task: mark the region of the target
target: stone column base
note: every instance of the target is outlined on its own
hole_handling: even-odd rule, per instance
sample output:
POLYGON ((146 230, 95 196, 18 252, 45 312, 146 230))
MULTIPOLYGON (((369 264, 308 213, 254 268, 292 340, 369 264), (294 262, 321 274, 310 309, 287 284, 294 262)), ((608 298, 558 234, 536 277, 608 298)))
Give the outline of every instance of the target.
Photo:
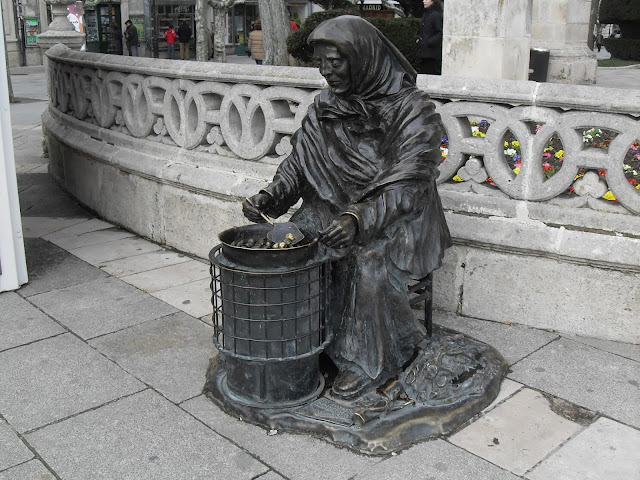
POLYGON ((553 83, 574 84, 578 85, 583 84, 588 85, 595 84, 596 80, 597 59, 595 55, 586 45, 564 46, 558 49, 551 48, 547 81, 553 83))
POLYGON ((38 43, 43 53, 56 44, 61 43, 75 50, 80 50, 86 39, 85 35, 74 30, 66 31, 49 30, 38 35, 38 43))

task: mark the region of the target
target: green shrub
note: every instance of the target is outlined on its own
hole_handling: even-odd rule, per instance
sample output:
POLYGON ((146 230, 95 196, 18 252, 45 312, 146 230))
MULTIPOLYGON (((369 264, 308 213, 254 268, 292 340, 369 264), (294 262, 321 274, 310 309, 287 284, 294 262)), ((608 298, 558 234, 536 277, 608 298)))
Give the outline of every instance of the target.
POLYGON ((621 30, 622 37, 626 39, 640 39, 640 1, 636 0, 602 0, 599 12, 600 24, 617 24, 621 30))
POLYGON ((416 41, 420 29, 421 19, 417 18, 396 18, 390 19, 372 18, 368 20, 377 28, 391 41, 413 66, 418 71, 419 61, 417 57, 417 46, 416 41))
POLYGON ((640 60, 640 39, 614 38, 604 38, 603 44, 608 52, 611 53, 612 57, 624 60, 640 60))
MULTIPOLYGON (((313 64, 313 49, 307 43, 307 39, 314 29, 321 23, 326 20, 343 15, 354 14, 353 10, 326 10, 328 11, 315 12, 308 17, 299 29, 293 32, 287 39, 287 49, 290 55, 294 57, 300 64, 309 66, 313 64)), ((357 15, 357 10, 355 12, 357 15)))
MULTIPOLYGON (((415 68, 418 64, 416 40, 420 26, 420 18, 402 18, 386 19, 372 18, 368 20, 386 36, 400 51, 415 68)), ((315 12, 307 18, 301 28, 291 34, 287 40, 287 48, 289 53, 303 65, 313 65, 313 51, 307 43, 307 38, 320 23, 331 18, 347 14, 353 14, 353 11, 341 10, 315 12)))

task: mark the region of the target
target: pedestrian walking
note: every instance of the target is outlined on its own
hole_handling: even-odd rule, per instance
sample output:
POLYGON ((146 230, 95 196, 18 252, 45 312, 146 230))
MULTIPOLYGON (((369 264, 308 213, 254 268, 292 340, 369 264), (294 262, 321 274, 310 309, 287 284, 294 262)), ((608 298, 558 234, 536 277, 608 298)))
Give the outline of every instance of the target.
POLYGON ((180 25, 177 32, 179 42, 180 46, 180 55, 182 60, 189 60, 190 56, 190 42, 192 34, 192 29, 187 23, 183 21, 180 25))
POLYGON ((175 43, 177 36, 172 24, 169 24, 169 29, 165 32, 164 37, 167 43, 168 56, 169 60, 174 58, 175 50, 175 43))
POLYGON ((443 23, 443 10, 441 0, 423 0, 424 10, 421 21, 419 36, 417 40, 418 48, 418 57, 421 61, 421 73, 433 75, 441 75, 442 53, 443 23))
POLYGON ((131 20, 129 19, 125 22, 126 28, 124 34, 128 50, 129 56, 138 56, 138 48, 139 44, 137 28, 133 25, 131 20))
POLYGON ((250 33, 248 43, 248 48, 251 53, 251 58, 255 61, 257 65, 262 65, 264 57, 263 40, 263 33, 261 27, 261 21, 257 19, 254 23, 254 30, 250 33))

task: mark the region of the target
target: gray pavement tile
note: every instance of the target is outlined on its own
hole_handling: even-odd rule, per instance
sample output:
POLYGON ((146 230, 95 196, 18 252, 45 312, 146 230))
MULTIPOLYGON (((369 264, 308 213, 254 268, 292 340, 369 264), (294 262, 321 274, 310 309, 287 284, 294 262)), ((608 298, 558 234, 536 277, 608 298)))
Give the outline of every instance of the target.
POLYGON ((286 478, 272 471, 270 471, 265 474, 258 477, 254 480, 283 480, 286 478))
POLYGON ((96 218, 91 218, 91 219, 81 222, 46 235, 43 238, 53 243, 60 240, 73 237, 80 236, 87 233, 102 230, 113 228, 114 225, 96 218))
POLYGON ((175 308, 150 296, 115 278, 109 277, 59 290, 32 296, 29 300, 82 338, 87 339, 113 332, 176 312, 175 308))
POLYGON ((155 297, 185 312, 194 317, 198 318, 212 312, 210 279, 205 279, 150 293, 155 297))
POLYGON ((521 475, 534 466, 565 441, 581 429, 580 425, 565 419, 552 411, 548 400, 541 393, 528 389, 524 389, 467 427, 450 437, 449 442, 516 474, 521 475))
MULTIPOLYGON (((10 112, 12 124, 25 125, 34 124, 34 119, 38 119, 36 123, 40 123, 40 117, 49 103, 46 101, 38 101, 34 102, 19 102, 10 104, 10 112)), ((23 98, 21 96, 14 93, 17 98, 23 98)))
POLYGON ((19 192, 20 205, 22 216, 51 217, 86 217, 88 213, 78 202, 67 195, 55 185, 36 184, 30 186, 19 192))
POLYGON ((0 480, 55 480, 54 475, 49 472, 41 462, 37 460, 32 460, 4 471, 0 472, 0 480))
POLYGON ((569 335, 564 334, 563 336, 580 343, 592 346, 600 350, 619 355, 626 358, 640 362, 640 345, 636 344, 618 342, 594 338, 569 335))
POLYGON ((42 159, 35 163, 16 163, 16 172, 19 176, 24 173, 33 172, 43 165, 49 165, 46 163, 42 163, 47 159, 42 159))
POLYGON ((27 301, 15 293, 11 292, 0 293, 0 330, 2 333, 0 336, 0 351, 30 343, 42 339, 57 335, 66 332, 63 328, 27 301))
POLYGON ((131 237, 115 241, 82 247, 71 250, 73 254, 93 265, 100 266, 109 261, 146 253, 153 251, 162 250, 161 246, 138 237, 131 237))
POLYGON ((548 332, 519 325, 509 325, 460 316, 442 311, 434 311, 433 323, 449 328, 477 339, 490 345, 500 352, 510 365, 525 357, 559 336, 548 332))
POLYGON ((624 423, 640 427, 640 363, 564 338, 551 343, 513 366, 509 378, 566 400, 591 410, 598 411, 624 423))
POLYGON ((64 480, 85 480, 94 478, 143 480, 148 479, 250 479, 268 471, 267 467, 153 391, 148 390, 47 427, 27 435, 27 440, 38 452, 46 463, 64 480))
POLYGON ((213 326, 213 321, 212 314, 208 314, 201 317, 200 320, 208 325, 213 326))
POLYGON ((167 250, 162 249, 147 253, 133 256, 111 261, 105 262, 100 266, 101 269, 116 277, 120 277, 156 269, 167 266, 192 261, 187 255, 167 250))
POLYGON ((115 241, 135 236, 135 234, 119 228, 117 227, 110 227, 112 228, 85 233, 77 236, 55 239, 49 241, 68 251, 75 249, 92 245, 97 245, 115 241))
POLYGON ((57 246, 39 238, 27 238, 24 243, 27 263, 29 282, 18 291, 21 295, 26 297, 83 283, 107 277, 107 273, 103 272, 57 246))
POLYGON ((40 237, 88 220, 88 217, 84 218, 66 218, 32 217, 23 217, 22 222, 23 236, 26 238, 35 238, 40 237))
POLYGON ((35 456, 27 446, 22 441, 14 430, 4 421, 0 419, 0 471, 23 463, 31 459, 35 456))
POLYGON ((25 346, 0 353, 0 410, 11 425, 21 433, 98 406, 107 402, 143 389, 144 385, 75 337, 68 333, 54 338, 44 340, 25 346))
POLYGON ((532 480, 545 480, 549 479, 560 480, 606 480, 613 479, 640 480, 640 431, 605 418, 601 418, 570 440, 525 476, 532 480))
POLYGON ((380 458, 368 457, 354 453, 346 449, 340 449, 324 441, 304 435, 282 434, 269 436, 264 429, 245 423, 225 414, 207 398, 203 395, 181 404, 183 408, 220 434, 230 439, 243 448, 262 459, 276 471, 290 479, 329 479, 333 480, 350 478, 366 468, 379 462, 380 458))
POLYGON ((388 458, 358 474, 355 478, 359 480, 386 480, 390 479, 417 480, 514 480, 518 477, 494 465, 442 440, 436 440, 416 445, 405 451, 388 458))
POLYGON ((177 403, 199 395, 205 382, 205 374, 210 360, 217 352, 212 343, 213 329, 186 314, 179 312, 155 321, 136 326, 92 340, 90 344, 127 371, 151 386, 170 400, 177 403))
POLYGON ((517 392, 524 386, 507 378, 504 378, 501 384, 499 393, 492 403, 483 410, 483 412, 487 412, 497 406, 497 405, 517 392))
POLYGON ((124 281, 142 290, 149 292, 153 292, 196 281, 210 278, 208 265, 198 261, 191 260, 189 261, 127 276, 119 277, 124 281))

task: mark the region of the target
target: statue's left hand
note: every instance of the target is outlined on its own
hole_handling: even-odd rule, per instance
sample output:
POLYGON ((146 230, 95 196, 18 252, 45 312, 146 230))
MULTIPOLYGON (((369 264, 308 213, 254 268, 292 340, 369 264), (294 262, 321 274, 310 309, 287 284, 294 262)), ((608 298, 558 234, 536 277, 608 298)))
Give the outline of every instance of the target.
POLYGON ((351 215, 342 215, 333 221, 326 229, 319 231, 320 241, 329 247, 334 248, 345 248, 349 246, 353 243, 357 230, 357 223, 355 218, 351 215))

